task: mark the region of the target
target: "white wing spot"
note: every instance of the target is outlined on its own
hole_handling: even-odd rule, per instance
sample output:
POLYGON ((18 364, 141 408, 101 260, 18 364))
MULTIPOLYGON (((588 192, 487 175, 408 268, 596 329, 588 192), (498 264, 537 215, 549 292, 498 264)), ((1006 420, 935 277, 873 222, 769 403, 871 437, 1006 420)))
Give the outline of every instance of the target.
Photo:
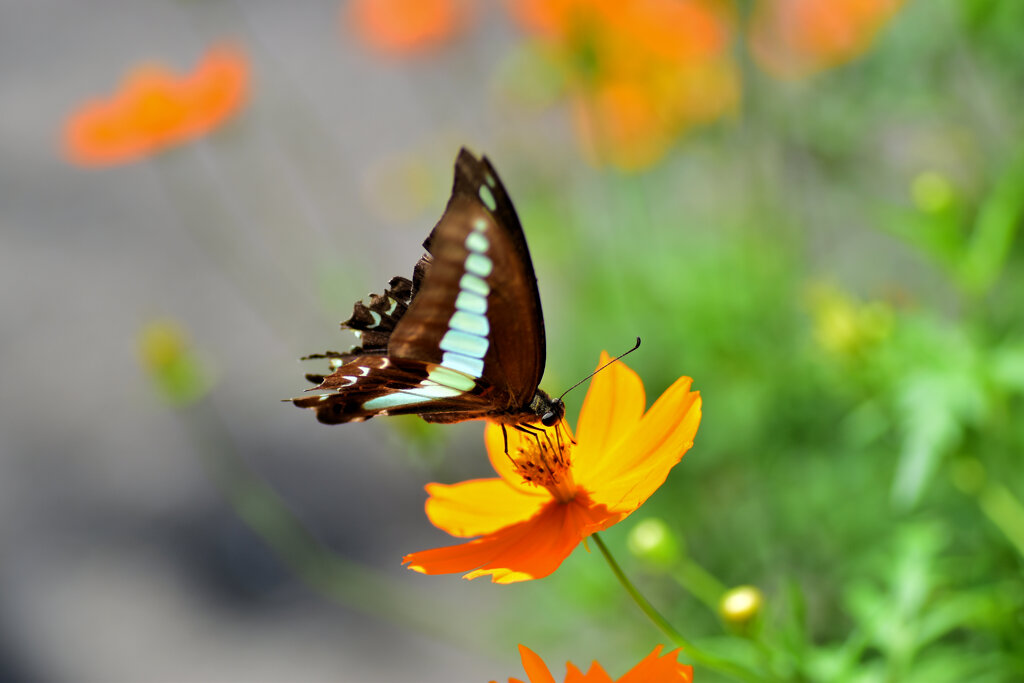
POLYGON ((453 314, 449 322, 449 327, 455 329, 471 334, 486 337, 489 332, 489 323, 486 317, 482 315, 456 310, 453 314))
POLYGON ((490 275, 493 269, 493 263, 489 257, 479 253, 470 253, 467 257, 465 263, 465 267, 467 271, 482 278, 485 278, 490 275))
POLYGON ((467 273, 462 276, 460 283, 460 290, 478 295, 484 297, 488 296, 490 292, 490 288, 485 280, 474 275, 467 273))
POLYGON ((364 403, 362 407, 366 410, 375 410, 379 408, 387 409, 409 405, 430 400, 429 397, 401 392, 397 392, 372 399, 364 403))
POLYGON ((456 298, 455 305, 456 309, 477 314, 485 314, 487 309, 487 299, 477 294, 466 291, 460 291, 456 298))
POLYGON ((370 313, 374 320, 373 324, 369 325, 368 324, 368 328, 372 329, 377 327, 380 323, 382 319, 381 315, 375 311, 370 310, 370 313))
POLYGON ((489 240, 480 232, 469 232, 465 240, 465 247, 471 252, 482 254, 488 250, 489 246, 489 240))
POLYGON ((398 305, 398 301, 391 297, 387 297, 391 303, 390 307, 386 313, 388 316, 392 316, 398 305))
POLYGON ((431 369, 428 374, 428 379, 438 384, 450 387, 465 392, 471 391, 475 387, 475 382, 473 378, 460 371, 443 366, 438 366, 431 369))
POLYGON ((440 344, 441 351, 450 351, 472 357, 481 359, 486 355, 489 345, 488 339, 473 334, 469 334, 456 329, 449 329, 444 336, 440 344))
POLYGON ((442 360, 442 366, 464 373, 472 377, 478 378, 482 376, 484 364, 482 359, 472 358, 459 353, 451 352, 444 352, 442 360))
POLYGON ((447 398, 461 395, 464 392, 455 388, 438 384, 428 379, 426 379, 420 382, 420 386, 416 388, 402 390, 402 393, 410 394, 418 396, 423 396, 429 399, 447 398))
POLYGON ((496 201, 491 188, 486 185, 482 185, 479 191, 479 195, 481 200, 487 208, 493 212, 496 210, 496 201))

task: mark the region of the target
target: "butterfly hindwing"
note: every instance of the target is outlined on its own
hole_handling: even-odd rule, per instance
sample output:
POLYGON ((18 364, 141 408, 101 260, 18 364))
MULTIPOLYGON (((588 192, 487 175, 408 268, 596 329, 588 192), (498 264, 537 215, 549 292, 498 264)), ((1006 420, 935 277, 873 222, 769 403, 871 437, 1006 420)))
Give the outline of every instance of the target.
POLYGON ((384 356, 355 356, 325 380, 318 389, 335 391, 292 399, 295 405, 315 410, 320 422, 331 424, 365 420, 376 415, 467 413, 485 413, 488 407, 486 401, 478 397, 476 382, 467 376, 436 365, 408 360, 393 360, 384 356))

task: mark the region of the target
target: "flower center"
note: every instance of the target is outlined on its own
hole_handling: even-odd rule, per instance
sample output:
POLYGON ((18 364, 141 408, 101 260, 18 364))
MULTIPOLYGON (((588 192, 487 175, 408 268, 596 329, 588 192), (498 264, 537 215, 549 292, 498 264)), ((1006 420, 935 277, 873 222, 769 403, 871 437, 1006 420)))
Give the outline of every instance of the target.
POLYGON ((576 490, 571 471, 570 449, 568 439, 555 428, 523 434, 518 447, 509 454, 517 472, 526 482, 547 488, 554 498, 560 502, 567 503, 575 497, 576 490))

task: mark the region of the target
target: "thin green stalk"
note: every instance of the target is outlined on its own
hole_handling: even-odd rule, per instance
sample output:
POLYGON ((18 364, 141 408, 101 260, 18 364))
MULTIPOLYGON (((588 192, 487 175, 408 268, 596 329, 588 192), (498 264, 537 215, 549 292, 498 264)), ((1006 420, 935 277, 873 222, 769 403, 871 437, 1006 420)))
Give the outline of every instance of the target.
POLYGON ((641 610, 659 630, 684 651, 686 655, 696 663, 745 681, 757 682, 765 680, 763 676, 759 676, 738 665, 702 651, 696 647, 679 633, 636 588, 625 574, 597 532, 591 536, 603 555, 617 579, 641 610))
POLYGON ((721 600, 727 589, 722 583, 701 566, 688 558, 683 558, 673 573, 673 578, 686 590, 701 601, 717 616, 721 600))

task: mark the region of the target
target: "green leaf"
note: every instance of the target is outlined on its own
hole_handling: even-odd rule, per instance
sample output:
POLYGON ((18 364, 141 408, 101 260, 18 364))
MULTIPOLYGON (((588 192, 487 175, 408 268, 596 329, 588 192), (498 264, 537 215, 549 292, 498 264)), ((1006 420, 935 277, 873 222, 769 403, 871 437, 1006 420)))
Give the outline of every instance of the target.
POLYGON ((1001 273, 1024 214, 1024 155, 1020 155, 1001 176, 980 207, 972 234, 967 244, 967 252, 960 266, 959 277, 961 283, 967 290, 977 294, 982 294, 990 289, 1001 273))

